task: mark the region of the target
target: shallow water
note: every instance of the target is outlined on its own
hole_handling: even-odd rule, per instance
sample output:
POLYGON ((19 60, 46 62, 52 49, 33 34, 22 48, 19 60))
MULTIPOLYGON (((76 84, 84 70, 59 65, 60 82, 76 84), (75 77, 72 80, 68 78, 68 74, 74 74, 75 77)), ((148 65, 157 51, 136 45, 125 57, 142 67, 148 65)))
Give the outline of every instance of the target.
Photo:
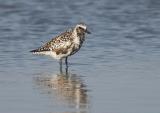
POLYGON ((0 112, 3 113, 156 113, 160 112, 160 69, 159 71, 160 63, 160 31, 159 33, 160 25, 160 0, 142 0, 136 1, 122 0, 116 1, 118 0, 83 0, 79 1, 71 0, 65 0, 63 1, 57 0, 0 0, 0 57, 0 112), (65 73, 61 74, 59 72, 59 66, 57 61, 45 56, 34 56, 28 51, 38 47, 53 37, 79 22, 86 22, 92 34, 87 36, 86 42, 79 52, 73 56, 69 58, 69 71, 67 75, 65 73))

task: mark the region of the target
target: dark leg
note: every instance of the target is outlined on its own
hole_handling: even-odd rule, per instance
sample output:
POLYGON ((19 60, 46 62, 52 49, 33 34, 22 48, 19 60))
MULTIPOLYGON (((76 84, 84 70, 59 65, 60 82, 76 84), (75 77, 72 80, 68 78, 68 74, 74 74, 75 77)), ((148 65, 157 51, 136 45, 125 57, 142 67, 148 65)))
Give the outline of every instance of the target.
POLYGON ((65 70, 66 71, 65 74, 68 75, 68 67, 66 67, 65 70))
POLYGON ((68 74, 68 57, 65 58, 66 70, 66 74, 68 74))
POLYGON ((59 60, 60 69, 60 73, 62 73, 62 59, 59 60))
POLYGON ((66 57, 65 60, 66 67, 68 67, 68 57, 66 57))

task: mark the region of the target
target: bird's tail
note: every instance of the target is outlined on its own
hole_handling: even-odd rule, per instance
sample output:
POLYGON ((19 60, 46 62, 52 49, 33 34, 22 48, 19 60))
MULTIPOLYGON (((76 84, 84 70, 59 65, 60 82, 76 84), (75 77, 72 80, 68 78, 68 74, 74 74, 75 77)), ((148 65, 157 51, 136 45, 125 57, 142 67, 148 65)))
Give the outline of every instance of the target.
POLYGON ((46 54, 46 52, 50 51, 49 48, 40 47, 40 48, 29 51, 33 53, 33 54, 37 54, 42 55, 46 54))

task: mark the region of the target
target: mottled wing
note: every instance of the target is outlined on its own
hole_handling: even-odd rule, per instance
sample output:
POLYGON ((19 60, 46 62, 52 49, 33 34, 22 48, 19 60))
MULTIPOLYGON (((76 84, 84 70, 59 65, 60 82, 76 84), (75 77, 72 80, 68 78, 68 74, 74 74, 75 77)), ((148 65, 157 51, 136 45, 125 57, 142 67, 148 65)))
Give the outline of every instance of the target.
POLYGON ((50 41, 49 44, 51 48, 51 50, 64 49, 71 45, 72 39, 72 33, 70 32, 66 32, 62 34, 54 39, 52 40, 54 41, 50 41))
POLYGON ((31 52, 40 54, 41 52, 42 54, 48 51, 52 51, 59 52, 57 51, 61 52, 59 51, 64 50, 70 46, 72 41, 72 32, 65 32, 56 37, 52 39, 52 40, 45 44, 41 47, 37 49, 31 51, 31 52))

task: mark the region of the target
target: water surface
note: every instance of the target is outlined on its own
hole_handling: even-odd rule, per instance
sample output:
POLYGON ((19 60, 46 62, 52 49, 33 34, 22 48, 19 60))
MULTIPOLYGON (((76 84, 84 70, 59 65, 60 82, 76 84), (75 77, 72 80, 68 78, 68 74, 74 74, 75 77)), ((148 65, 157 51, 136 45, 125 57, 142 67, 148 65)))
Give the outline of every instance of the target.
POLYGON ((160 0, 139 0, 135 1, 123 0, 83 0, 79 1, 71 0, 63 0, 65 1, 56 0, 0 0, 0 57, 0 112, 7 113, 156 113, 160 112, 160 69, 159 71, 160 63, 159 55, 160 57, 160 11, 160 0), (34 56, 28 51, 38 47, 58 34, 82 21, 86 23, 93 34, 87 36, 86 42, 79 52, 73 56, 69 58, 69 71, 67 75, 59 73, 59 66, 57 61, 51 58, 43 56, 34 56))

